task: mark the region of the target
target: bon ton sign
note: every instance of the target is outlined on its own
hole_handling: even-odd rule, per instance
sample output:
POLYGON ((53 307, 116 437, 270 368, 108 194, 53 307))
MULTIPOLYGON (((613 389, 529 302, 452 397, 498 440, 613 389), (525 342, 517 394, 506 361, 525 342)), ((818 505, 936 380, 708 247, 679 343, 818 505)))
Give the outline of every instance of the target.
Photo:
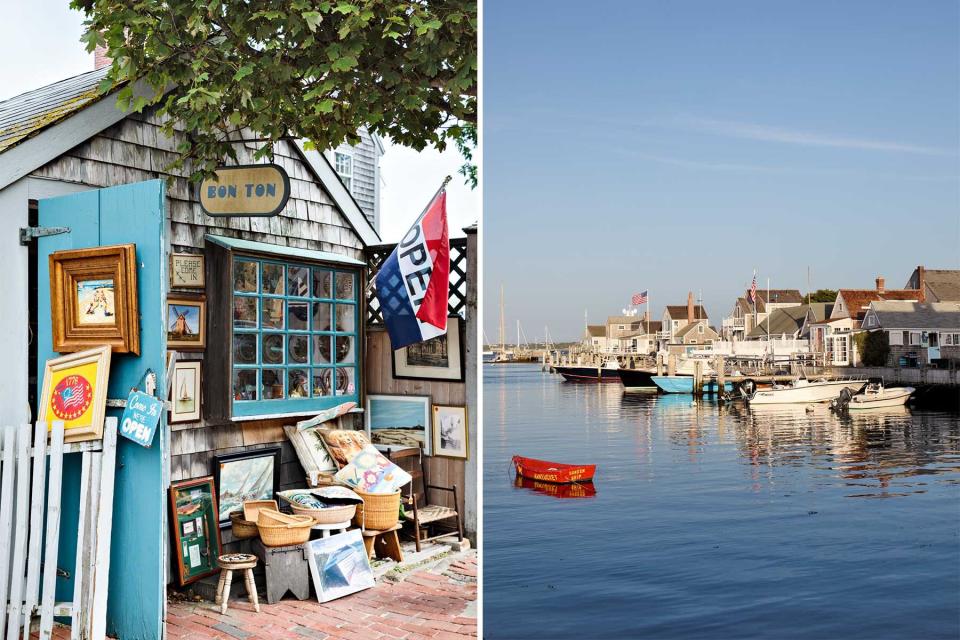
POLYGON ((200 203, 203 210, 209 215, 215 217, 241 216, 258 217, 275 216, 285 207, 290 195, 290 186, 289 177, 282 167, 273 164, 222 167, 217 169, 214 177, 206 179, 200 185, 200 203))

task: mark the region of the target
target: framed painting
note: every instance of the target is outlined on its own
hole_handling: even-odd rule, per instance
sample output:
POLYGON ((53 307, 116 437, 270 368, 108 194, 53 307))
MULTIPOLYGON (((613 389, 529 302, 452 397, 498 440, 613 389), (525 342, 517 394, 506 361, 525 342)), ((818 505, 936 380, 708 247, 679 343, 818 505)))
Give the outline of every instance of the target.
POLYGON ((217 560, 221 553, 220 528, 216 525, 217 499, 214 488, 214 479, 209 476, 172 483, 169 490, 169 497, 171 512, 171 530, 176 556, 176 568, 179 585, 184 586, 218 571, 217 560))
POLYGON ((48 360, 45 365, 39 405, 39 421, 49 424, 55 421, 64 421, 65 442, 96 440, 102 437, 112 347, 105 345, 97 348, 71 354, 48 360))
POLYGON ((205 285, 205 261, 203 255, 187 253, 171 253, 170 283, 173 288, 182 288, 203 289, 205 285))
POLYGON ((447 321, 448 325, 446 334, 393 351, 393 378, 398 379, 431 380, 461 381, 465 379, 463 328, 464 324, 459 316, 450 316, 447 321))
POLYGON ((457 406, 433 405, 433 433, 434 455, 453 458, 468 459, 468 436, 469 435, 466 408, 457 406))
POLYGON ((201 419, 201 379, 202 365, 201 361, 178 361, 174 363, 171 390, 171 406, 169 422, 174 423, 196 422, 201 419))
POLYGON ((318 601, 324 603, 375 586, 375 580, 359 528, 353 530, 308 542, 307 558, 318 601))
POLYGON ((136 248, 134 243, 54 252, 49 257, 52 332, 54 350, 60 353, 77 352, 94 346, 109 345, 115 353, 139 353, 139 318, 137 296, 136 248))
POLYGON ((430 413, 431 397, 425 396, 368 395, 365 416, 365 425, 369 441, 380 449, 407 447, 421 447, 426 455, 431 455, 431 444, 430 413))
POLYGON ((205 299, 201 297, 171 296, 167 298, 166 324, 167 328, 167 349, 182 351, 201 351, 206 347, 205 299))
POLYGON ((281 447, 272 447, 213 457, 213 461, 215 481, 219 506, 218 520, 222 528, 230 525, 229 513, 242 508, 244 500, 273 500, 279 491, 281 456, 281 447))

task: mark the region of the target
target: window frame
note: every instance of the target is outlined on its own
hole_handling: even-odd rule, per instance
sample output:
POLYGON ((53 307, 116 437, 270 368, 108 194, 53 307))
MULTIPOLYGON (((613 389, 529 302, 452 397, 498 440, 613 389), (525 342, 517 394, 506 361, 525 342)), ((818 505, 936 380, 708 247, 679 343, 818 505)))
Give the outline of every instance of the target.
POLYGON ((228 344, 229 366, 226 390, 231 418, 247 420, 277 416, 314 414, 342 403, 351 401, 360 403, 363 376, 364 300, 361 289, 364 276, 364 268, 353 265, 316 261, 305 258, 233 251, 229 253, 229 298, 226 302, 229 308, 228 344), (237 327, 234 316, 235 304, 238 299, 256 299, 256 322, 254 327, 237 327), (236 267, 239 262, 257 263, 255 291, 236 291, 236 267), (255 371, 256 399, 236 400, 235 377, 239 371, 255 371), (283 396, 279 398, 263 398, 263 373, 266 369, 282 371, 283 396), (282 266, 283 294, 263 292, 263 265, 282 266), (255 355, 253 363, 236 364, 235 339, 243 335, 254 335, 255 355), (289 289, 290 267, 307 268, 308 290, 304 296, 294 295, 289 289), (282 301, 282 328, 264 327, 264 301, 282 301), (279 363, 265 363, 263 347, 265 338, 281 335, 283 357, 279 363), (307 329, 293 329, 289 326, 290 302, 307 304, 307 329), (291 371, 300 370, 307 372, 307 397, 290 399, 291 371), (307 337, 306 363, 290 362, 290 337, 307 337), (331 395, 314 396, 315 372, 330 371, 331 395), (330 323, 327 330, 316 329, 313 325, 316 304, 330 305, 330 323), (353 325, 350 331, 337 330, 337 309, 342 306, 353 307, 353 325), (337 362, 337 340, 341 337, 353 338, 352 361, 337 362), (314 271, 323 271, 330 274, 330 297, 316 295, 314 271), (329 338, 329 363, 315 362, 315 336, 329 338), (352 275, 353 291, 351 299, 339 297, 336 282, 340 273, 352 275), (352 369, 352 392, 337 393, 339 371, 352 369))
POLYGON ((335 171, 347 188, 350 193, 353 194, 353 178, 354 158, 353 153, 338 150, 334 150, 334 160, 333 165, 335 171), (346 158, 349 162, 349 172, 344 173, 340 169, 339 158, 341 157, 346 158))

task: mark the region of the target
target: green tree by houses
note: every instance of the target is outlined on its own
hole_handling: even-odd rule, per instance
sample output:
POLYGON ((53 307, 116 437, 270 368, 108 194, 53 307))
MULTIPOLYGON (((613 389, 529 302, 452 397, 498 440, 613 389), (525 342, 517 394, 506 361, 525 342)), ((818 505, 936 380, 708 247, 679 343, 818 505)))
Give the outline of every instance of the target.
POLYGON ((809 294, 809 302, 814 303, 833 303, 836 299, 838 291, 830 289, 819 289, 809 294))
POLYGON ((269 157, 275 143, 285 137, 304 138, 316 149, 334 148, 344 141, 356 144, 361 127, 418 151, 432 145, 440 151, 453 142, 468 160, 461 172, 470 181, 477 179, 470 155, 476 140, 477 106, 477 8, 475 0, 366 0, 359 2, 316 0, 208 0, 71 0, 71 7, 86 13, 84 41, 90 51, 102 45, 114 62, 99 90, 106 92, 118 88, 119 106, 140 111, 156 104, 159 116, 169 116, 164 131, 170 136, 177 121, 191 134, 178 146, 179 157, 173 168, 189 162, 198 180, 236 153, 230 142, 245 130, 254 131, 261 145, 257 157, 269 157), (139 96, 132 82, 142 80, 151 90, 139 96))

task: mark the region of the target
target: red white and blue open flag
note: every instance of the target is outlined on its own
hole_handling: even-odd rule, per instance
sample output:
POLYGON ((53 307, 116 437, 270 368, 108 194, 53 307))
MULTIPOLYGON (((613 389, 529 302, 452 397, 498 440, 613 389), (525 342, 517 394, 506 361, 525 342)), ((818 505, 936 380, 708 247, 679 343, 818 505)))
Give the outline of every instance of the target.
POLYGON ((393 350, 446 334, 450 262, 445 188, 441 189, 383 264, 375 279, 376 293, 390 338, 393 350))

